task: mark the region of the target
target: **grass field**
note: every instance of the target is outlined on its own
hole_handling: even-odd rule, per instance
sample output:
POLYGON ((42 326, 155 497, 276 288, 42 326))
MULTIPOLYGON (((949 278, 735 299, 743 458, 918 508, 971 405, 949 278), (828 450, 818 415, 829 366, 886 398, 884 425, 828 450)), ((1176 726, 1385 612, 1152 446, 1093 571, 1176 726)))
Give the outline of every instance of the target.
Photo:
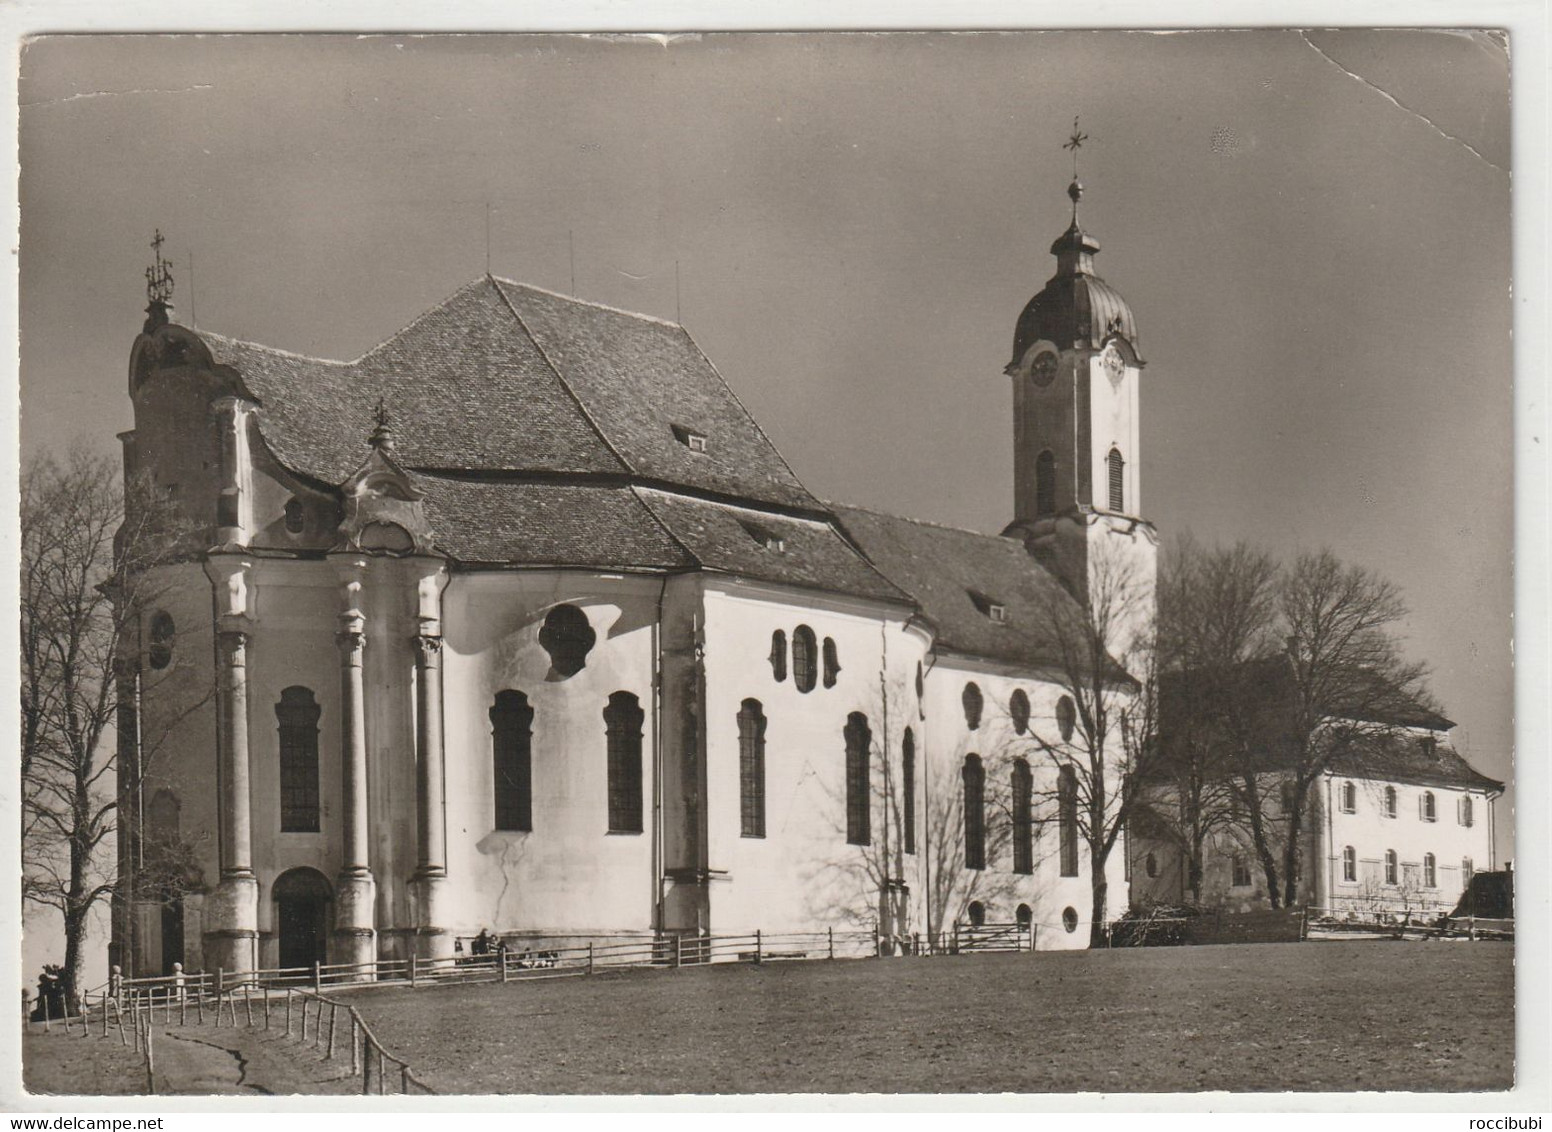
POLYGON ((381 1040, 441 1093, 1036 1092, 1475 1090, 1509 1088, 1513 1079, 1513 950, 1506 945, 1362 941, 776 964, 627 972, 551 981, 373 992, 354 999, 381 1040))
POLYGON ((107 1040, 95 1035, 84 1039, 78 1028, 68 1033, 56 1022, 52 1030, 30 1029, 22 1038, 23 1083, 28 1092, 42 1094, 132 1095, 145 1092, 146 1080, 143 1060, 139 1052, 121 1045, 115 1036, 107 1040))

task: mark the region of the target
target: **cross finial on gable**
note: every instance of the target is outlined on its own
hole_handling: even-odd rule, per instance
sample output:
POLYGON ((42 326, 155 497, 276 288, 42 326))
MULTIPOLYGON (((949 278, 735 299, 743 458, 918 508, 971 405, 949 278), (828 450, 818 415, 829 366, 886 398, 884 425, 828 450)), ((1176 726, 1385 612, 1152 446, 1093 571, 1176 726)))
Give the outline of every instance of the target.
POLYGON ((374 414, 375 427, 369 439, 371 446, 376 449, 391 453, 394 447, 394 439, 389 415, 383 398, 379 398, 374 414))
POLYGON ((174 287, 174 278, 171 272, 172 262, 163 258, 161 249, 166 240, 157 228, 150 244, 154 252, 154 265, 145 269, 146 284, 148 301, 153 305, 166 305, 170 302, 174 287))

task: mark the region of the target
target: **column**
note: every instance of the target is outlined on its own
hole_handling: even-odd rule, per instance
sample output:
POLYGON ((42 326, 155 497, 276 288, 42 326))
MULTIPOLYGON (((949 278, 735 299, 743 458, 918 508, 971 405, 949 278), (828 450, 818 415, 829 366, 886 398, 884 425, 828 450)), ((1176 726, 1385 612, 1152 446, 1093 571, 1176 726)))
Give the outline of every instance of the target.
POLYGON ((341 567, 345 607, 337 639, 341 656, 341 763, 342 767, 341 866, 337 884, 334 962, 365 965, 376 960, 375 919, 375 882, 369 864, 369 805, 363 657, 366 643, 364 617, 359 608, 361 576, 365 563, 357 559, 341 567))
POLYGON ((252 516, 251 462, 248 438, 248 417, 253 407, 253 403, 236 396, 227 396, 211 402, 211 411, 220 423, 221 447, 221 485, 217 506, 217 545, 228 548, 246 545, 253 527, 252 516))
POLYGON ((205 966, 243 973, 256 967, 258 883, 252 869, 252 832, 246 650, 251 640, 249 609, 252 563, 237 556, 211 555, 204 564, 216 595, 218 785, 220 880, 206 901, 205 966))
POLYGON ((446 572, 438 562, 419 577, 419 632, 412 638, 416 670, 417 866, 410 883, 416 912, 416 953, 420 958, 441 959, 452 956, 453 938, 444 921, 442 905, 447 876, 445 814, 443 705, 441 589, 446 582, 446 572))

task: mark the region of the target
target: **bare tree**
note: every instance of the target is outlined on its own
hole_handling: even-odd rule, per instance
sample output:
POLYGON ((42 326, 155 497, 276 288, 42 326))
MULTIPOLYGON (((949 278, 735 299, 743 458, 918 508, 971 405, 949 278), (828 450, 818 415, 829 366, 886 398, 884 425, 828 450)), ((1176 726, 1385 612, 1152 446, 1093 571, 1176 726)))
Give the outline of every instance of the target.
POLYGON ((1424 687, 1425 667, 1405 660, 1392 630, 1407 614, 1397 587, 1366 568, 1341 563, 1329 550, 1299 556, 1281 578, 1277 594, 1278 611, 1286 636, 1289 693, 1272 720, 1275 729, 1266 741, 1282 746, 1292 804, 1287 808, 1283 862, 1283 903, 1290 907, 1297 899, 1303 877, 1301 835, 1312 787, 1335 763, 1363 766, 1386 748, 1420 711, 1437 714, 1424 687))
POLYGON ((1150 825, 1179 846, 1186 864, 1185 883, 1193 901, 1201 900, 1206 842, 1215 834, 1248 820, 1250 835, 1268 880, 1269 892, 1277 891, 1277 859, 1259 802, 1258 731, 1235 694, 1247 662, 1265 656, 1273 646, 1277 568, 1270 556, 1241 542, 1227 548, 1204 548, 1187 534, 1176 540, 1161 569, 1158 595, 1161 757, 1149 793, 1150 825))
POLYGON ((1037 629, 1054 667, 1053 678, 1073 707, 1070 720, 1032 721, 1033 744, 1054 769, 1059 785, 1066 774, 1073 796, 1064 798, 1061 787, 1043 792, 1047 810, 1068 808, 1089 855, 1092 892, 1090 938, 1093 945, 1103 945, 1108 917, 1107 863, 1142 796, 1131 784, 1150 780, 1160 756, 1156 740, 1158 707, 1155 638, 1154 581, 1144 560, 1118 547, 1098 548, 1090 567, 1086 600, 1080 603, 1054 591, 1042 610, 1042 623, 1037 629))
POLYGON ((47 455, 33 459, 24 470, 21 488, 21 691, 22 893, 26 902, 58 912, 63 922, 66 950, 64 967, 71 993, 79 989, 90 917, 100 901, 114 892, 121 879, 107 850, 127 794, 137 792, 151 759, 147 756, 127 779, 120 774, 109 742, 119 707, 117 674, 138 655, 138 615, 152 583, 150 567, 176 553, 182 524, 166 504, 136 487, 128 494, 133 504, 126 517, 123 492, 112 461, 78 448, 61 462, 47 455))

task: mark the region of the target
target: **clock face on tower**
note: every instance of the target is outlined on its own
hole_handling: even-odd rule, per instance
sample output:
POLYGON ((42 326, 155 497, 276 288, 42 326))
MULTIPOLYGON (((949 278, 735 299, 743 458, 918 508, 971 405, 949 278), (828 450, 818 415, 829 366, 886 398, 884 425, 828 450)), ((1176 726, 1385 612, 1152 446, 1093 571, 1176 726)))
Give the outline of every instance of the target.
POLYGON ((1125 372, 1125 365, 1116 347, 1112 343, 1104 352, 1102 356, 1102 364, 1113 387, 1118 386, 1125 372))
POLYGON ((1031 377, 1035 384, 1040 387, 1048 386, 1055 379, 1057 368, 1057 355, 1048 351, 1038 355, 1031 366, 1031 377))

